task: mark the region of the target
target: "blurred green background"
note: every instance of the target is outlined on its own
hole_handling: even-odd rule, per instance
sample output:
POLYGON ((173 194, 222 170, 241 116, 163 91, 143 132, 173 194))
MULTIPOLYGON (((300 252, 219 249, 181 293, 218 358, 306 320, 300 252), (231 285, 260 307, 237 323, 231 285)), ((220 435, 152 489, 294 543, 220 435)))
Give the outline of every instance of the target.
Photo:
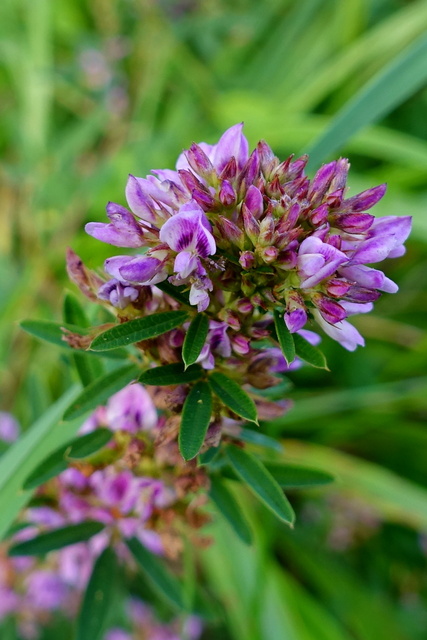
POLYGON ((289 495, 297 511, 297 528, 291 533, 242 495, 256 528, 258 544, 252 550, 243 546, 220 520, 214 530, 218 543, 200 555, 204 575, 214 596, 223 603, 226 621, 203 637, 245 640, 425 640, 427 632, 427 322, 427 0, 181 0, 2 0, 0 7, 0 142, 1 152, 0 177, 0 353, 2 409, 14 412, 25 429, 68 387, 73 377, 64 355, 46 344, 40 344, 19 330, 18 322, 26 317, 60 320, 63 289, 68 286, 64 263, 65 248, 70 245, 94 269, 113 251, 83 234, 84 222, 104 219, 107 200, 123 203, 127 173, 143 176, 152 168, 172 167, 179 152, 193 141, 215 142, 226 127, 243 120, 251 146, 264 137, 280 157, 312 151, 311 172, 322 162, 343 154, 351 158, 350 194, 386 181, 389 192, 376 209, 378 215, 414 215, 414 229, 405 257, 388 263, 386 273, 400 284, 400 293, 379 300, 374 313, 354 321, 366 338, 367 347, 350 354, 326 338, 323 342, 331 373, 305 368, 294 374, 289 394, 296 406, 285 418, 264 426, 269 432, 284 439, 288 457, 337 473, 338 481, 332 488, 289 495))

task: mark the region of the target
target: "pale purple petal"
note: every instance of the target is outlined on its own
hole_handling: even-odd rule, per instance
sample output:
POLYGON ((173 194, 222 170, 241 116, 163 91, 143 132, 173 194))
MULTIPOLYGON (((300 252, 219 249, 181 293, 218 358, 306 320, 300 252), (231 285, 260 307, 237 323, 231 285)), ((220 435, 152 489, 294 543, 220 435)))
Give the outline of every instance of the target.
POLYGON ((201 287, 198 283, 193 283, 190 289, 189 300, 190 304, 197 307, 199 312, 205 311, 208 308, 210 301, 209 295, 205 289, 201 287))
POLYGON ((125 192, 127 201, 132 211, 140 218, 151 223, 156 222, 156 217, 154 208, 154 204, 151 199, 149 190, 147 188, 147 180, 130 175, 129 176, 125 192))
POLYGON ((184 251, 177 254, 174 264, 174 272, 178 274, 179 277, 185 279, 198 268, 198 258, 193 254, 187 251, 184 251))
POLYGON ((249 147, 248 142, 243 133, 243 123, 239 123, 229 128, 221 137, 215 148, 213 163, 217 171, 221 172, 222 170, 227 164, 232 156, 235 157, 239 171, 243 168, 249 157, 249 147))
POLYGON ((170 218, 166 222, 162 227, 160 233, 160 240, 166 243, 175 251, 179 252, 187 250, 192 251, 204 258, 215 253, 216 249, 215 241, 210 231, 210 224, 201 208, 195 202, 191 202, 184 208, 183 206, 178 213, 170 218))
POLYGON ((7 412, 0 412, 0 439, 7 443, 11 443, 15 441, 18 437, 20 433, 20 427, 18 422, 15 417, 11 414, 7 412))
POLYGON ((339 273, 349 280, 355 282, 361 286, 377 289, 390 293, 394 293, 398 291, 398 287, 395 283, 385 276, 383 272, 363 265, 352 265, 339 268, 339 273))
POLYGON ((311 344, 316 347, 321 341, 321 337, 316 333, 310 330, 303 329, 298 331, 299 335, 300 335, 304 338, 311 344))
POLYGON ((306 323, 307 321, 307 315, 304 309, 299 308, 284 314, 284 321, 288 329, 292 333, 299 332, 306 323))
POLYGON ((143 256, 139 257, 136 257, 131 260, 118 269, 120 277, 124 280, 141 284, 149 282, 162 268, 162 262, 155 258, 148 256, 143 256))
POLYGON ((157 425, 157 412, 151 397, 143 386, 139 384, 133 384, 127 386, 109 399, 106 409, 106 418, 108 426, 114 431, 121 430, 134 434, 141 430, 151 430, 157 425))
POLYGON ((350 324, 346 319, 333 325, 325 321, 318 310, 314 310, 313 313, 318 323, 325 333, 338 342, 345 348, 350 351, 354 351, 359 346, 364 346, 365 343, 363 338, 354 326, 350 324))
POLYGON ((118 228, 113 224, 92 222, 85 225, 85 232, 98 240, 114 246, 129 248, 135 248, 143 246, 144 244, 142 233, 136 231, 132 228, 127 229, 123 228, 118 228))

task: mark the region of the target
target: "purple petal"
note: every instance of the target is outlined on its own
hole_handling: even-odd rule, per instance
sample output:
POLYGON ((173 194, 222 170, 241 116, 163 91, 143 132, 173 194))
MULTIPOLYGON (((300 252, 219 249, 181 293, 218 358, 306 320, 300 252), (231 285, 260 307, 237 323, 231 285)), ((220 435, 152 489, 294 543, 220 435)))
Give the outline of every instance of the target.
POLYGON ((312 331, 303 329, 298 331, 299 334, 304 338, 311 344, 316 347, 321 341, 321 337, 316 333, 312 331))
POLYGON ((398 289, 397 285, 387 278, 382 271, 371 268, 364 265, 352 265, 339 268, 339 273, 349 280, 363 287, 365 287, 377 289, 391 293, 395 293, 398 289))
POLYGON ((200 256, 205 258, 209 255, 213 255, 216 250, 215 240, 209 230, 210 225, 203 211, 196 203, 191 203, 191 209, 182 207, 178 213, 170 218, 162 227, 160 231, 160 240, 167 243, 173 250, 179 252, 187 250, 196 252, 200 256))
POLYGON ((264 204, 263 197, 259 189, 253 185, 250 185, 247 192, 244 202, 246 206, 253 216, 257 219, 262 215, 264 208, 264 204))
POLYGON ((346 349, 353 352, 358 346, 364 346, 365 343, 363 338, 354 326, 349 323, 348 321, 344 320, 333 325, 330 324, 323 319, 319 311, 315 310, 313 312, 316 320, 325 333, 338 342, 346 349))
POLYGON ((291 333, 299 332, 305 325, 307 321, 307 315, 304 309, 296 309, 290 312, 286 312, 284 315, 284 320, 286 325, 288 329, 291 333))
POLYGON ((3 440, 4 442, 11 443, 15 441, 18 437, 20 433, 20 427, 18 422, 12 414, 6 412, 0 411, 0 440, 3 440))
POLYGON ((98 240, 114 246, 129 248, 135 248, 143 246, 144 242, 142 238, 142 233, 137 233, 133 228, 125 229, 119 229, 113 224, 91 222, 85 225, 85 232, 98 240))
POLYGON ((152 400, 145 388, 138 384, 133 384, 127 386, 109 399, 106 409, 106 416, 109 427, 113 430, 122 430, 133 434, 137 433, 141 430, 152 430, 157 424, 157 412, 152 400))
POLYGON ((365 211, 373 207, 384 195, 387 188, 387 184, 383 184, 367 190, 343 202, 341 210, 357 212, 365 211))
POLYGON ((162 268, 162 262, 155 258, 147 256, 133 258, 133 259, 119 268, 119 273, 123 280, 142 284, 149 282, 162 268))
POLYGON ((220 173, 233 156, 236 160, 239 171, 243 168, 248 158, 248 153, 249 149, 248 142, 243 133, 243 123, 239 123, 228 129, 221 137, 215 148, 213 163, 216 168, 220 173))
POLYGON ((142 219, 152 223, 156 221, 156 217, 152 200, 151 201, 150 194, 145 192, 144 187, 147 182, 146 180, 130 175, 129 176, 125 192, 127 201, 132 211, 142 219))
POLYGON ((197 269, 198 263, 198 258, 193 254, 187 251, 184 251, 177 254, 174 265, 174 271, 179 277, 184 279, 186 278, 197 269))
POLYGON ((208 308, 210 301, 209 295, 205 289, 201 288, 198 283, 194 283, 191 287, 189 296, 189 300, 190 304, 197 307, 199 312, 205 311, 208 308))
POLYGON ((123 282, 123 278, 120 273, 121 268, 126 265, 134 259, 134 256, 120 255, 118 256, 114 256, 105 260, 104 264, 104 268, 106 272, 114 278, 122 282, 123 282))

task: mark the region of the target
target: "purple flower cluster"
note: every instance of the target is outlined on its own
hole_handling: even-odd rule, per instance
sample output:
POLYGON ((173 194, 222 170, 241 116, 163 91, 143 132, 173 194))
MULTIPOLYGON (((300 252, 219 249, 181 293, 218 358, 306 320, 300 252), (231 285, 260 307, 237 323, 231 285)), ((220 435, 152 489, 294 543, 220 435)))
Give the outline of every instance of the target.
MULTIPOLYGON (((411 225, 411 217, 387 217, 376 219, 368 212, 385 194, 384 184, 349 198, 345 197, 349 162, 344 158, 322 166, 311 181, 304 173, 307 157, 280 162, 266 143, 261 141, 251 154, 240 123, 227 130, 216 145, 194 144, 178 158, 176 170, 158 170, 145 178, 130 176, 125 191, 129 209, 115 203, 107 204, 108 223, 89 223, 85 230, 95 238, 116 246, 134 249, 143 248, 144 253, 114 256, 105 262, 105 271, 113 278, 98 289, 98 296, 119 309, 135 306, 141 295, 141 290, 166 280, 175 286, 184 285, 189 289, 189 302, 200 311, 207 311, 215 321, 223 320, 218 314, 219 309, 231 310, 246 305, 269 312, 282 308, 287 327, 292 333, 303 329, 308 321, 315 321, 329 335, 351 351, 363 343, 363 338, 346 319, 353 314, 368 312, 382 291, 393 293, 398 287, 380 271, 370 266, 387 258, 402 255, 411 225)), ((233 346, 243 352, 250 336, 242 335, 233 346)), ((207 346, 204 355, 205 363, 211 361, 207 346)))
MULTIPOLYGON (((171 542, 173 529, 161 521, 165 512, 169 523, 172 514, 186 508, 191 497, 183 496, 180 490, 180 474, 191 475, 192 469, 183 470, 175 442, 165 444, 161 447, 155 447, 156 440, 167 430, 167 418, 158 416, 156 408, 148 392, 140 384, 131 384, 111 397, 105 407, 99 407, 80 429, 81 434, 88 433, 101 426, 110 428, 116 435, 99 459, 90 460, 85 464, 78 464, 69 468, 54 480, 39 488, 38 497, 49 496, 48 506, 38 506, 27 509, 25 519, 32 524, 17 536, 31 537, 43 531, 90 520, 104 523, 105 529, 90 540, 95 547, 97 556, 108 544, 115 544, 119 553, 127 555, 121 540, 135 537, 153 553, 171 555, 175 553, 178 542, 178 533, 172 543, 172 550, 168 548, 171 542)), ((194 466, 194 472, 201 475, 194 466)))
MULTIPOLYGON (((5 619, 14 620, 20 638, 27 640, 36 640, 55 620, 59 616, 72 622, 75 618, 98 551, 94 545, 80 543, 56 552, 51 552, 45 559, 23 558, 8 558, 6 545, 0 546, 0 626, 5 619)), ((203 629, 200 619, 191 616, 183 619, 173 619, 167 623, 157 620, 153 609, 137 598, 130 598, 126 604, 128 625, 126 629, 115 627, 106 632, 103 640, 185 640, 198 640, 203 629)))
MULTIPOLYGON (((11 542, 17 543, 29 540, 42 533, 89 520, 102 523, 105 528, 85 543, 78 543, 49 554, 42 561, 28 557, 7 557, 7 544, 0 546, 0 622, 10 615, 16 619, 22 637, 29 640, 37 638, 39 629, 46 626, 56 611, 72 619, 77 613, 82 594, 88 582, 95 560, 108 545, 114 547, 120 560, 132 571, 136 568, 124 541, 135 537, 152 552, 176 559, 182 548, 182 527, 186 526, 188 532, 201 526, 207 519, 191 501, 205 481, 203 472, 194 465, 184 465, 173 436, 168 439, 168 418, 158 415, 154 402, 144 387, 133 383, 111 397, 105 406, 99 407, 80 429, 80 434, 86 434, 100 427, 107 427, 114 433, 111 442, 99 453, 72 466, 37 490, 37 504, 29 506, 20 517, 21 529, 13 535, 11 542)), ((140 602, 132 601, 129 605, 130 631, 112 629, 104 640, 124 639, 129 640, 178 640, 182 637, 197 640, 201 631, 200 621, 192 618, 185 620, 185 629, 181 629, 182 623, 162 624, 156 621, 151 610, 140 602)), ((19 427, 8 413, 1 418, 6 426, 0 434, 5 440, 11 439, 19 427)))

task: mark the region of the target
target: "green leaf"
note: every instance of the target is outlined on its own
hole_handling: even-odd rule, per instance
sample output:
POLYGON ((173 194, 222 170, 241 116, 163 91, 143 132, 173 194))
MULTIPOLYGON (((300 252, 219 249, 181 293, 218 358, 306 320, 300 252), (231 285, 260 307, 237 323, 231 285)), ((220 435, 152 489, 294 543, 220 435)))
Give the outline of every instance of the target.
POLYGON ((301 488, 310 487, 328 484, 336 480, 333 475, 325 471, 297 465, 284 464, 279 462, 264 462, 266 468, 271 474, 282 488, 301 488))
POLYGON ((9 550, 9 556, 34 556, 43 555, 51 551, 55 550, 81 542, 86 541, 104 529, 105 525, 103 523, 92 521, 88 521, 77 524, 64 527, 49 531, 29 540, 24 541, 12 546, 9 550))
POLYGON ((127 545, 143 573, 157 593, 175 608, 182 610, 185 608, 185 601, 181 584, 166 568, 163 560, 153 554, 139 542, 135 537, 127 541, 127 545))
POLYGON ((20 327, 28 333, 40 339, 56 345, 73 352, 80 352, 93 357, 99 355, 113 359, 121 359, 128 358, 129 354, 123 349, 112 350, 105 354, 98 354, 82 349, 76 349, 72 347, 63 339, 64 335, 63 329, 67 329, 73 333, 77 333, 84 336, 88 334, 88 330, 77 326, 64 323, 56 323, 51 321, 31 320, 25 320, 20 323, 20 327))
MULTIPOLYGON (((71 357, 74 362, 76 369, 83 386, 86 386, 95 380, 103 376, 105 372, 103 364, 98 358, 94 358, 92 354, 80 353, 73 353, 71 357)), ((77 326, 86 328, 90 326, 89 321, 80 303, 73 294, 67 293, 64 299, 63 312, 65 322, 77 326)))
POLYGON ((282 521, 292 526, 295 518, 293 510, 278 483, 262 463, 250 453, 234 446, 228 446, 225 450, 227 458, 233 469, 240 479, 247 484, 256 497, 257 497, 282 521))
POLYGON ((188 317, 187 313, 183 311, 169 311, 150 315, 142 318, 138 318, 115 326, 96 337, 90 345, 90 349, 94 351, 103 351, 125 346, 141 341, 157 337, 183 324, 188 317))
POLYGON ((292 335, 294 337, 296 353, 298 357, 314 367, 329 370, 327 364, 326 359, 323 353, 316 347, 312 345, 304 338, 296 333, 292 335))
POLYGON ((210 388, 208 383, 204 381, 200 381, 191 389, 185 401, 183 409, 179 437, 179 449, 183 458, 187 461, 195 457, 198 453, 204 441, 209 425, 212 413, 212 397, 210 388))
POLYGON ((45 412, 8 450, 2 457, 1 462, 0 487, 0 539, 32 495, 30 492, 21 490, 24 481, 35 467, 50 453, 63 443, 69 441, 81 426, 82 419, 67 423, 61 423, 62 415, 65 409, 77 395, 78 389, 74 386, 45 412))
POLYGON ((77 438, 72 441, 69 448, 65 453, 66 457, 70 459, 83 459, 92 455, 101 449, 110 441, 113 436, 113 432, 106 428, 98 428, 93 431, 77 438))
POLYGON ((277 338, 284 356, 287 363, 290 364, 294 361, 296 355, 295 350, 294 336, 290 332, 285 323, 284 319, 283 314, 276 309, 274 312, 274 324, 277 336, 277 338))
POLYGON ((60 474, 68 468, 68 460, 85 458, 95 453, 107 444, 111 439, 113 434, 109 429, 103 428, 99 428, 94 431, 74 439, 64 444, 43 460, 29 475, 23 483, 23 487, 25 490, 34 488, 46 482, 50 479, 60 474))
POLYGON ((155 367, 147 370, 140 375, 138 379, 140 383, 157 386, 164 386, 189 383, 199 380, 205 371, 198 365, 193 365, 185 370, 183 365, 180 363, 173 363, 171 364, 155 367))
POLYGON ((209 491, 209 495, 216 505, 218 509, 222 514, 242 541, 249 545, 253 542, 252 532, 248 523, 242 512, 238 503, 233 495, 224 483, 218 477, 210 476, 211 486, 209 491))
POLYGON ((209 328, 209 319, 205 314, 199 313, 192 320, 186 334, 183 345, 182 352, 182 357, 185 364, 186 368, 196 362, 205 343, 209 328))
POLYGON ((117 572, 118 568, 116 556, 112 548, 106 548, 97 559, 94 565, 83 599, 77 623, 77 627, 76 640, 98 640, 103 637, 107 627, 110 613, 115 599, 117 583, 117 572))
POLYGON ((317 166, 324 158, 345 145, 349 138, 353 137, 356 132, 384 116, 424 85, 427 78, 427 35, 422 36, 402 52, 383 69, 354 96, 332 120, 330 125, 313 144, 308 150, 311 166, 317 166))
POLYGON ((84 310, 80 302, 75 295, 67 291, 64 298, 63 307, 63 315, 65 322, 69 323, 69 324, 83 328, 87 328, 90 327, 90 323, 84 310))
POLYGON ((257 412, 255 404, 251 398, 246 393, 235 381, 220 373, 216 372, 210 375, 209 379, 209 383, 212 389, 222 402, 235 413, 249 421, 257 423, 257 412))
POLYGON ((156 287, 174 299, 183 304, 190 306, 189 298, 189 294, 185 286, 174 286, 166 280, 156 284, 156 287))
POLYGON ((238 433, 229 436, 235 439, 253 444, 276 451, 283 454, 283 445, 277 440, 261 432, 250 429, 245 428, 241 428, 238 433))
POLYGON ((137 378, 140 370, 136 365, 126 365, 109 373, 101 378, 93 382, 84 389, 78 397, 68 408, 64 414, 64 420, 70 420, 78 417, 104 403, 115 393, 137 378))

